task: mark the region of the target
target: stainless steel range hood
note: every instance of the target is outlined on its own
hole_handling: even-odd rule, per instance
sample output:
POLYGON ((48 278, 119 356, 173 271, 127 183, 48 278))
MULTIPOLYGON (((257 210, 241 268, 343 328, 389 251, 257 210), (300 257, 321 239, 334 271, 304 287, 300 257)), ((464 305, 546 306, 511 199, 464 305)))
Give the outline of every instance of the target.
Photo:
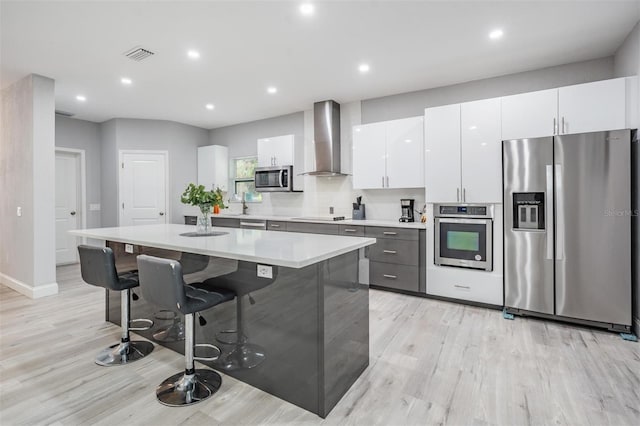
POLYGON ((326 176, 348 176, 341 172, 340 137, 340 105, 336 102, 332 100, 328 100, 315 103, 313 111, 314 115, 314 139, 315 161, 315 170, 310 172, 302 173, 305 175, 317 176, 321 177, 326 176))

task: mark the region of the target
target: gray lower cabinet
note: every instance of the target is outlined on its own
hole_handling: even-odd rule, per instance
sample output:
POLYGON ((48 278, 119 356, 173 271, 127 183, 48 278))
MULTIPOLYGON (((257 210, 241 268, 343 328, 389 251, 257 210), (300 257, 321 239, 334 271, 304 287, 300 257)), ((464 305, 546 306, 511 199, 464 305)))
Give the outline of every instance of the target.
POLYGON ((419 271, 418 266, 411 266, 379 262, 371 260, 369 273, 370 277, 370 284, 395 289, 418 292, 419 288, 419 271))
POLYGON ((213 217, 211 218, 212 224, 213 226, 222 227, 240 228, 240 219, 231 218, 219 217, 213 217))
POLYGON ((339 225, 330 223, 320 223, 298 222, 287 222, 287 231, 290 232, 311 233, 316 234, 322 234, 339 235, 339 225))
POLYGON ((267 230, 278 231, 288 231, 287 222, 283 221, 273 221, 269 220, 268 222, 267 220, 267 230))
POLYGON ((368 256, 370 260, 370 284, 382 287, 407 291, 419 292, 421 287, 420 283, 421 279, 420 268, 421 261, 420 256, 420 230, 389 227, 376 227, 366 226, 364 236, 378 239, 376 244, 368 247, 368 256))

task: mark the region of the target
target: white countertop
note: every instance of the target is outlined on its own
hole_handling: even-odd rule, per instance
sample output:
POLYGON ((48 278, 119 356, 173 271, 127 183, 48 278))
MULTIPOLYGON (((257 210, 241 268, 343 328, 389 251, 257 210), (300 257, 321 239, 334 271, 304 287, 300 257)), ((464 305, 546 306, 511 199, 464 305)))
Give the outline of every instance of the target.
POLYGON ((294 268, 300 268, 374 244, 376 238, 265 231, 261 230, 215 227, 211 230, 228 233, 220 236, 192 237, 179 236, 180 233, 195 232, 196 227, 192 225, 167 224, 124 227, 99 228, 69 231, 72 235, 124 243, 206 255, 294 268))
POLYGON ((411 223, 405 223, 396 221, 384 220, 353 220, 349 218, 344 220, 334 221, 330 220, 308 219, 303 219, 299 217, 280 216, 270 215, 250 215, 231 214, 219 213, 221 214, 212 215, 212 217, 255 220, 262 220, 283 221, 309 223, 319 223, 357 225, 362 226, 371 226, 392 227, 414 229, 426 229, 426 223, 415 222, 411 223))

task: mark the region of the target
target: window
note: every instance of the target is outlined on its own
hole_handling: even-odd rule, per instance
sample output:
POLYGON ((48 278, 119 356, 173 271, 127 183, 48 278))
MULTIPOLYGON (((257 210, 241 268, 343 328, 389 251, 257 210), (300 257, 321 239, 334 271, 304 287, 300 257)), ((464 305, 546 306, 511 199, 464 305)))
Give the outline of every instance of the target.
POLYGON ((234 199, 237 201, 242 201, 242 194, 244 193, 246 203, 247 202, 262 202, 262 194, 255 191, 254 173, 257 166, 257 157, 246 157, 244 158, 237 158, 232 160, 233 178, 233 183, 234 199))

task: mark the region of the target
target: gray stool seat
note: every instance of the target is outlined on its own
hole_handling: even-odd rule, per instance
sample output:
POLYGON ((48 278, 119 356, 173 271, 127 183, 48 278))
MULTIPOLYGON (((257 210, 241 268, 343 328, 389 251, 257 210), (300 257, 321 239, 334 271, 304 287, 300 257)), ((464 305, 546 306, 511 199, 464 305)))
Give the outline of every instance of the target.
POLYGON ((182 264, 175 260, 165 259, 144 255, 137 256, 140 284, 143 296, 147 301, 154 304, 163 309, 176 310, 185 316, 185 372, 175 374, 163 381, 156 389, 156 397, 160 403, 170 406, 182 406, 194 404, 208 398, 220 389, 222 379, 219 374, 212 370, 194 368, 194 360, 212 361, 217 360, 218 356, 207 358, 194 356, 196 347, 208 347, 216 350, 219 355, 220 351, 216 346, 208 344, 195 344, 195 329, 194 314, 207 309, 234 298, 236 294, 229 290, 195 284, 186 285, 183 278, 182 264))
POLYGON ((235 346, 232 350, 222 355, 216 363, 220 368, 228 371, 253 368, 261 364, 266 358, 266 350, 259 345, 249 342, 246 330, 245 315, 245 296, 247 296, 252 304, 255 303, 250 294, 272 284, 277 278, 278 270, 276 266, 272 267, 272 278, 257 277, 257 264, 239 260, 237 270, 231 273, 205 280, 202 284, 205 288, 227 289, 236 293, 236 330, 228 330, 222 331, 216 336, 216 340, 222 344, 235 346))
POLYGON ((154 323, 149 319, 130 319, 130 305, 131 289, 139 286, 138 276, 136 272, 117 273, 113 251, 108 247, 100 247, 84 245, 78 245, 78 251, 80 259, 81 275, 85 283, 121 293, 121 342, 104 349, 97 355, 95 362, 102 366, 110 366, 123 365, 141 359, 153 351, 153 344, 145 341, 131 341, 129 332, 148 330, 154 323), (145 322, 147 327, 131 327, 132 322, 145 322))

